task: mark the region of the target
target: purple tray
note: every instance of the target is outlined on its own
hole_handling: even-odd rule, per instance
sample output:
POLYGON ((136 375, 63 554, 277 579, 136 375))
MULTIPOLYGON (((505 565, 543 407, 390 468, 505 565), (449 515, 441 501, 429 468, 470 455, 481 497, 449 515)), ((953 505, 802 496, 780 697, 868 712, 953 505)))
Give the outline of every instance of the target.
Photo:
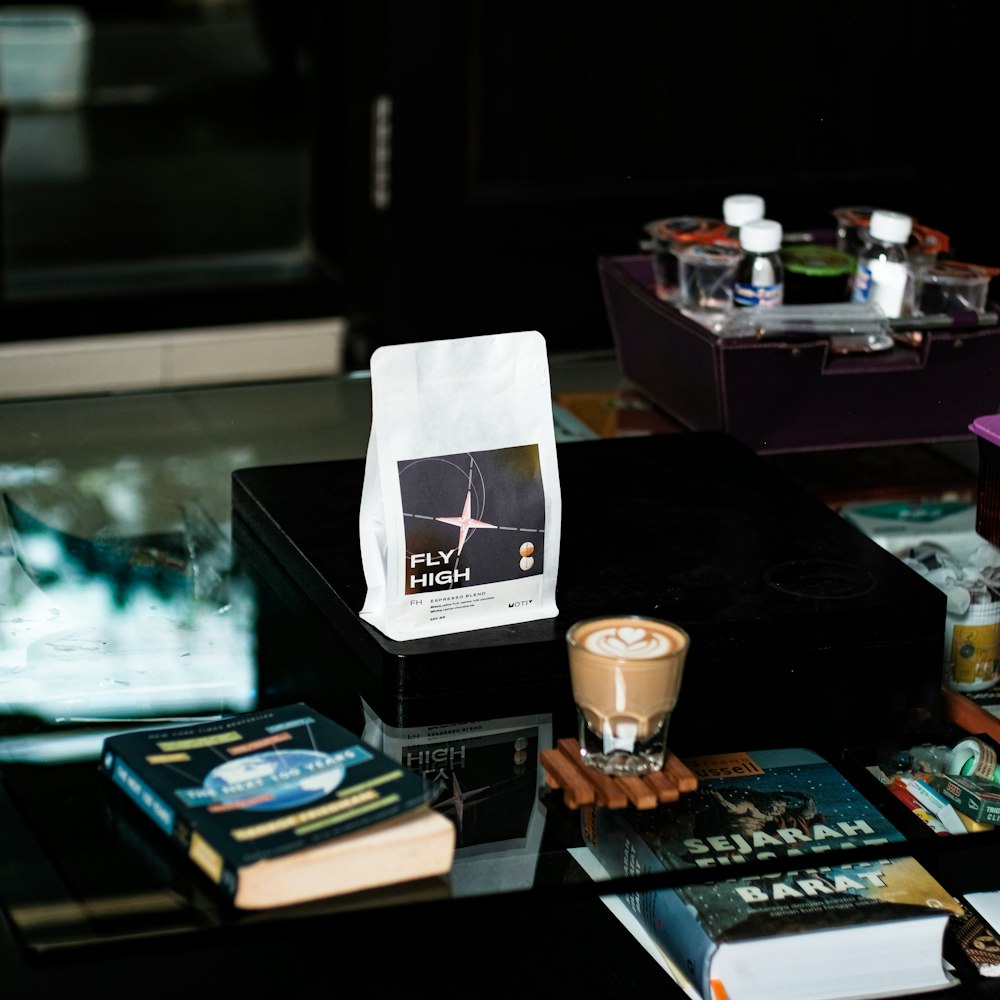
POLYGON ((651 256, 599 257, 598 270, 620 366, 627 379, 675 420, 691 430, 726 430, 762 454, 895 444, 968 440, 970 424, 978 415, 1000 410, 1000 326, 975 331, 926 331, 919 348, 901 347, 871 355, 835 355, 824 340, 806 343, 723 340, 654 294, 651 256))

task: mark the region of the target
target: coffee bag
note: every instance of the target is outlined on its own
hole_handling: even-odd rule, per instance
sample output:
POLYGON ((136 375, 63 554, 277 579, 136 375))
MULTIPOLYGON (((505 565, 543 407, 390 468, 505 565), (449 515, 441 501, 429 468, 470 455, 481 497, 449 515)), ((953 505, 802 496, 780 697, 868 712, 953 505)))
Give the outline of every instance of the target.
POLYGON ((360 617, 393 639, 405 640, 554 617, 561 523, 561 499, 546 345, 540 332, 529 331, 380 347, 371 358, 372 420, 359 518, 361 556, 368 590, 360 617))

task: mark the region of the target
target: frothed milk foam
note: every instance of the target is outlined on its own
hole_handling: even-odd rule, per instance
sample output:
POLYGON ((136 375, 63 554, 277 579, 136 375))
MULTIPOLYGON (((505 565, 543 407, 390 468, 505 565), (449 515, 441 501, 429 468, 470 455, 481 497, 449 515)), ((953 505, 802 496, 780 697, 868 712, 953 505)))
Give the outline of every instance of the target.
POLYGON ((675 707, 680 689, 688 638, 681 630, 667 623, 639 617, 611 616, 577 623, 568 639, 569 662, 574 700, 583 712, 590 727, 597 733, 602 732, 607 721, 614 730, 623 722, 635 723, 637 739, 645 740, 659 728, 665 717, 675 707))

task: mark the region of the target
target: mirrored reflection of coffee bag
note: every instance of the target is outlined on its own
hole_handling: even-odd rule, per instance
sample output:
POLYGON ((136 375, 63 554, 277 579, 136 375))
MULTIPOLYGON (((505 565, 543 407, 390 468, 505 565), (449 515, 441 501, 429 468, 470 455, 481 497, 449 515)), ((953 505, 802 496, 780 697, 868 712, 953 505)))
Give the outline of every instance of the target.
POLYGON ((539 332, 530 331, 381 347, 371 356, 372 421, 359 519, 361 553, 368 591, 360 616, 391 639, 402 640, 474 630, 557 616, 555 600, 561 526, 561 500, 546 344, 539 332))

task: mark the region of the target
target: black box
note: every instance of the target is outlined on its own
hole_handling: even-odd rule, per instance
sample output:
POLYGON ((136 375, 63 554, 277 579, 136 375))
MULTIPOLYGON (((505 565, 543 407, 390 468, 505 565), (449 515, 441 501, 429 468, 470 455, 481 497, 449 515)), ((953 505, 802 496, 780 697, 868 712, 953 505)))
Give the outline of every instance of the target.
POLYGON ((555 737, 573 735, 573 713, 564 642, 565 629, 577 619, 608 613, 639 613, 672 620, 690 632, 692 644, 669 742, 678 754, 796 743, 820 749, 867 743, 939 721, 946 596, 741 442, 724 432, 708 431, 567 443, 557 446, 564 516, 555 619, 404 642, 391 640, 357 616, 366 595, 357 525, 365 460, 357 459, 236 470, 232 475, 233 535, 237 563, 256 585, 260 604, 258 637, 262 696, 271 702, 302 696, 349 725, 362 726, 360 698, 389 726, 424 725, 552 712, 555 737))

